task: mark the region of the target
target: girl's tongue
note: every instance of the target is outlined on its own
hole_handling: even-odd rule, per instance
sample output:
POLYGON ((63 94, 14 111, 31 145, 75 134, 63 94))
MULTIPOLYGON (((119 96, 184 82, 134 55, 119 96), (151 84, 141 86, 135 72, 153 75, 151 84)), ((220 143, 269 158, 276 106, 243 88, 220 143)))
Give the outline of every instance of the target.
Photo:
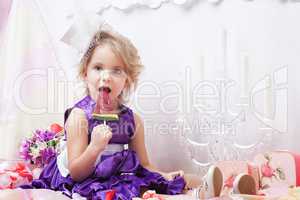
POLYGON ((103 113, 108 112, 113 110, 113 107, 111 99, 109 93, 110 93, 110 89, 108 88, 101 88, 99 91, 98 96, 96 108, 95 112, 98 113, 103 113))

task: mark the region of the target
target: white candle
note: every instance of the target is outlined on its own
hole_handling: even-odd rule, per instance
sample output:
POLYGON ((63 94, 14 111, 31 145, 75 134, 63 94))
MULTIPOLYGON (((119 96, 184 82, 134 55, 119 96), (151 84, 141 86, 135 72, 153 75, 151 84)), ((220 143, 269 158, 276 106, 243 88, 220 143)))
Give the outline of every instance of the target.
POLYGON ((199 80, 203 81, 205 76, 205 68, 204 57, 202 54, 200 57, 199 75, 199 80))
POLYGON ((222 60, 223 64, 222 62, 223 70, 222 68, 223 74, 224 79, 226 79, 227 73, 227 54, 228 34, 226 29, 223 29, 222 32, 222 60))
POLYGON ((264 114, 265 114, 264 118, 266 119, 270 119, 272 114, 272 82, 270 76, 267 76, 265 79, 265 99, 264 108, 265 106, 264 114))
POLYGON ((249 88, 249 59, 248 55, 243 55, 242 62, 242 68, 241 72, 242 70, 241 77, 241 82, 242 88, 241 86, 242 97, 246 97, 248 96, 249 88))

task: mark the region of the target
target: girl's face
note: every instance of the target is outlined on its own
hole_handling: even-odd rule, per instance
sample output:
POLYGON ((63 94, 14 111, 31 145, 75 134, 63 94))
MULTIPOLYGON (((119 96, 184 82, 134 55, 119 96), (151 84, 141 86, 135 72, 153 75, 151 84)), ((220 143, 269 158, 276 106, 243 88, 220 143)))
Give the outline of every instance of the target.
POLYGON ((105 87, 109 87, 110 91, 109 95, 115 106, 118 102, 118 97, 121 93, 125 86, 127 76, 125 72, 125 65, 123 61, 119 56, 115 55, 113 51, 111 50, 110 46, 105 44, 100 46, 96 47, 90 60, 87 66, 85 78, 90 95, 96 102, 100 88, 105 87))

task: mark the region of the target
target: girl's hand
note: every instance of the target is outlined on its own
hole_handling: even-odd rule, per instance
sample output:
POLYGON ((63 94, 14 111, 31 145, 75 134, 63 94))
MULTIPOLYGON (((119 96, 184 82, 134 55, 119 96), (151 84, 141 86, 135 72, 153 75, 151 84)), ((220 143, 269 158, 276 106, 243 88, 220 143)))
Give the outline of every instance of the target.
POLYGON ((104 150, 112 136, 111 128, 109 126, 102 124, 101 124, 94 127, 91 136, 91 142, 90 144, 98 149, 103 150, 104 150))
POLYGON ((174 179, 175 177, 179 176, 183 177, 184 176, 184 172, 181 170, 172 172, 166 173, 164 173, 163 176, 166 180, 170 181, 174 179))

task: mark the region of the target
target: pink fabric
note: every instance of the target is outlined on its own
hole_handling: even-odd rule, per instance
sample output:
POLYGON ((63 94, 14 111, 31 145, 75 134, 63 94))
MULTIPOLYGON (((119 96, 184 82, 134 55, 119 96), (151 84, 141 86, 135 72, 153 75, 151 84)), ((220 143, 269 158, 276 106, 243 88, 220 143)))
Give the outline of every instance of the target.
POLYGON ((17 187, 20 185, 27 184, 31 182, 33 178, 32 173, 29 167, 27 164, 21 161, 17 160, 9 160, 11 161, 5 160, 0 160, 0 189, 12 189, 17 187))
POLYGON ((235 181, 235 177, 236 176, 232 175, 226 179, 224 183, 224 187, 232 188, 233 187, 234 179, 235 181))
POLYGON ((241 173, 247 173, 252 176, 255 180, 256 184, 256 188, 258 191, 259 187, 259 171, 258 167, 253 164, 246 161, 220 161, 215 165, 217 166, 221 169, 225 182, 225 186, 229 187, 230 188, 232 187, 235 176, 236 176, 241 173))
POLYGON ((34 189, 30 190, 30 189, 25 190, 19 189, 15 189, 13 190, 0 190, 0 199, 11 200, 17 200, 15 199, 24 200, 55 200, 69 200, 69 198, 59 192, 51 191, 53 190, 39 189, 34 189))
POLYGON ((294 157, 295 161, 296 171, 296 186, 300 186, 300 155, 295 153, 291 153, 294 157))
POLYGON ((283 183, 284 184, 278 185, 275 187, 271 187, 267 189, 263 190, 260 191, 265 194, 268 198, 269 199, 276 200, 274 199, 279 199, 279 198, 287 195, 288 193, 288 189, 289 185, 287 185, 283 183))
POLYGON ((0 33, 6 23, 8 16, 11 6, 12 0, 1 0, 0 3, 0 33))

